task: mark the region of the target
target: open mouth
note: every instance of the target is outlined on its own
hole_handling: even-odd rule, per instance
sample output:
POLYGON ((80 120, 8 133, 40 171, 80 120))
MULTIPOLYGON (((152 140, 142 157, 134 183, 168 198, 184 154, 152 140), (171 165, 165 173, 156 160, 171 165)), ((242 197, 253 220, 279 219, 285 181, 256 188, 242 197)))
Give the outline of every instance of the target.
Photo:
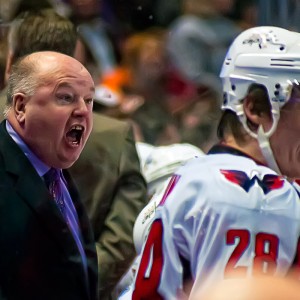
POLYGON ((73 146, 78 146, 80 143, 81 139, 83 135, 84 129, 84 127, 80 125, 73 125, 70 130, 67 132, 66 137, 68 142, 73 146))

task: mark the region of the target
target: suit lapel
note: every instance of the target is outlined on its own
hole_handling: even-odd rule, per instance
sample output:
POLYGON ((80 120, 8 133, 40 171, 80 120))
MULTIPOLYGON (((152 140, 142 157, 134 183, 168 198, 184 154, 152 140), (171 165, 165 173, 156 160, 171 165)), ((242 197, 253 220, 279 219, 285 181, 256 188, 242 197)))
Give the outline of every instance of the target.
POLYGON ((97 257, 94 235, 91 227, 89 218, 83 205, 81 201, 79 201, 79 195, 74 183, 69 173, 64 169, 64 176, 67 182, 70 193, 75 207, 78 215, 79 224, 82 231, 82 243, 86 254, 87 260, 89 277, 90 281, 90 291, 93 295, 96 289, 97 281, 98 268, 97 257))
POLYGON ((4 164, 7 172, 14 178, 16 190, 20 198, 28 204, 36 214, 37 217, 46 230, 53 239, 55 239, 64 252, 68 255, 74 255, 78 249, 72 235, 66 223, 49 193, 46 186, 30 162, 19 147, 14 142, 5 129, 5 121, 0 124, 0 132, 1 136, 0 143, 0 150, 4 159, 4 164))

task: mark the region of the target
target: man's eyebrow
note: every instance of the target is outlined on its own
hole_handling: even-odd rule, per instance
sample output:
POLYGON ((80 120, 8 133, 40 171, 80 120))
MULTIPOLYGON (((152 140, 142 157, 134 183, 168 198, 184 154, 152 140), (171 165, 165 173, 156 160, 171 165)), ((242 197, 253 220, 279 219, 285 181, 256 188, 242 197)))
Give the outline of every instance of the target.
MULTIPOLYGON (((58 88, 62 87, 66 87, 73 88, 73 85, 67 82, 62 82, 58 84, 57 87, 58 88)), ((91 86, 90 89, 91 92, 95 93, 95 86, 91 86)))
POLYGON ((57 87, 57 88, 64 87, 68 87, 72 88, 72 85, 70 83, 64 82, 62 82, 58 84, 57 87))

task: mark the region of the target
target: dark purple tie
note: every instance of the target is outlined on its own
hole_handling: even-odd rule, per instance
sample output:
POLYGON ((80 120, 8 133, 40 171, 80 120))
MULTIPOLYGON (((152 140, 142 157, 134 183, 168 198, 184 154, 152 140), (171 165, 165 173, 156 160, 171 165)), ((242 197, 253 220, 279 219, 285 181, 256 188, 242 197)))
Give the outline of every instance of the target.
POLYGON ((43 176, 46 184, 50 193, 53 197, 57 204, 62 214, 64 215, 65 211, 65 205, 63 197, 63 190, 61 185, 60 170, 54 168, 50 168, 50 170, 43 176))

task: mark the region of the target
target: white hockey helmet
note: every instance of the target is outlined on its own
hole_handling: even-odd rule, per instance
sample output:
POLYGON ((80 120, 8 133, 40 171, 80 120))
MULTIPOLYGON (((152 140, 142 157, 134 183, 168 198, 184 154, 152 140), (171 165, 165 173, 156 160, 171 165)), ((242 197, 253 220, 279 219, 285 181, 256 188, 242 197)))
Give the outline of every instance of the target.
POLYGON ((148 184, 148 192, 151 196, 158 190, 162 183, 174 173, 177 168, 189 159, 199 156, 202 156, 204 153, 197 147, 193 145, 186 143, 182 143, 174 144, 163 146, 154 146, 146 147, 144 143, 137 143, 136 145, 139 155, 141 163, 142 172, 148 184))
POLYGON ((231 110, 236 113, 248 134, 257 139, 262 152, 267 162, 268 166, 280 174, 281 173, 273 154, 269 141, 269 137, 273 134, 276 129, 280 115, 280 109, 290 98, 293 85, 299 85, 300 77, 300 33, 294 32, 281 28, 269 26, 262 26, 248 29, 241 33, 233 42, 225 58, 220 75, 223 85, 224 98, 222 108, 231 110), (266 88, 271 106, 271 110, 273 122, 271 127, 266 133, 261 125, 257 132, 253 132, 247 125, 247 119, 244 113, 242 101, 245 97, 250 86, 255 83, 262 85, 266 88))
POLYGON ((153 150, 155 146, 152 145, 147 143, 141 142, 136 142, 136 148, 140 162, 141 167, 142 171, 148 157, 153 150))
POLYGON ((244 114, 242 105, 240 101, 246 96, 249 86, 254 83, 260 84, 266 87, 272 109, 273 125, 271 129, 265 134, 270 137, 276 128, 279 117, 279 110, 289 99, 293 84, 299 84, 300 78, 300 33, 294 32, 281 28, 269 26, 261 26, 252 28, 244 31, 233 42, 227 54, 220 74, 223 84, 224 99, 222 108, 231 110, 237 113, 243 125, 249 134, 255 138, 258 136, 248 128, 244 114))

